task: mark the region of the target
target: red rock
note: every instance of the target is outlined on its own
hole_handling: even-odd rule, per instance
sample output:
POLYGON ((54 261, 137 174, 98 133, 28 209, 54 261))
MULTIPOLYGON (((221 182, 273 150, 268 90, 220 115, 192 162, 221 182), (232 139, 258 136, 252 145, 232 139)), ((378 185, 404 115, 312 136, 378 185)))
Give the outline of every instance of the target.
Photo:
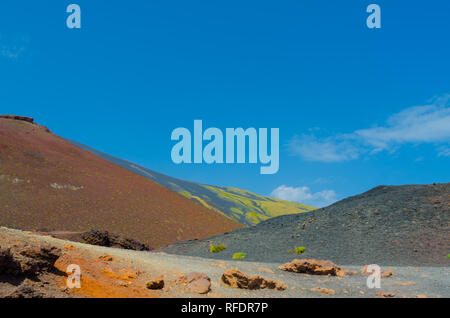
POLYGON ((24 245, 6 249, 0 248, 0 274, 6 274, 15 276, 19 276, 23 275, 28 276, 35 276, 43 272, 48 272, 54 269, 54 265, 56 261, 61 255, 61 250, 55 247, 49 246, 34 246, 24 245))
POLYGON ((365 265, 361 270, 362 275, 367 276, 371 275, 367 271, 369 265, 365 265))
POLYGON ((376 295, 377 296, 385 298, 395 297, 395 294, 393 293, 377 292, 376 295))
POLYGON ((163 279, 163 277, 159 277, 155 279, 148 282, 147 282, 146 286, 148 289, 155 290, 159 290, 164 288, 165 283, 163 279))
POLYGON ((74 245, 70 244, 64 244, 64 249, 71 250, 72 250, 76 251, 77 249, 74 245))
POLYGON ((283 290, 287 289, 286 283, 279 282, 274 280, 266 279, 260 276, 256 275, 251 276, 244 273, 236 269, 231 269, 224 272, 222 276, 222 281, 228 286, 234 288, 254 290, 257 289, 268 289, 283 290))
POLYGON ((192 292, 200 294, 207 294, 211 289, 211 281, 210 279, 207 275, 199 273, 193 272, 179 278, 179 281, 184 284, 186 288, 192 292))
POLYGON ((392 270, 388 269, 382 273, 381 276, 383 278, 385 278, 393 276, 393 274, 392 270))
POLYGON ((291 262, 285 264, 279 267, 280 270, 291 272, 300 273, 304 273, 314 275, 330 275, 335 276, 339 274, 344 275, 343 271, 341 268, 330 261, 325 260, 305 259, 296 259, 291 262))
POLYGON ((353 270, 343 269, 337 271, 336 275, 340 277, 346 277, 356 275, 358 275, 358 272, 353 270))
POLYGON ((402 286, 406 286, 415 285, 416 283, 417 282, 409 281, 411 282, 399 283, 398 285, 402 286))
POLYGON ((105 261, 110 262, 108 261, 113 261, 113 257, 110 255, 102 255, 98 257, 100 258, 98 259, 105 261))
POLYGON ((330 295, 334 295, 335 293, 336 292, 332 289, 325 288, 321 287, 314 287, 309 290, 323 294, 330 295))
MULTIPOLYGON (((381 278, 387 278, 393 276, 394 273, 393 272, 391 269, 388 269, 381 274, 381 278)), ((368 276, 372 274, 368 272, 367 271, 369 265, 366 265, 361 269, 361 273, 365 276, 368 276)))

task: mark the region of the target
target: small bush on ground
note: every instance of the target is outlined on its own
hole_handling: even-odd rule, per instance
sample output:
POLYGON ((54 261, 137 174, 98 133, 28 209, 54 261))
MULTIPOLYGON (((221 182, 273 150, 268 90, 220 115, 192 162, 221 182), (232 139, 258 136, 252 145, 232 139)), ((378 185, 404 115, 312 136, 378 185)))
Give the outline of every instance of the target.
POLYGON ((220 252, 225 249, 226 249, 226 246, 224 245, 210 245, 210 252, 212 253, 216 253, 220 252))
POLYGON ((234 260, 241 260, 245 259, 245 258, 247 254, 245 253, 235 253, 232 258, 234 260))
POLYGON ((303 254, 306 250, 306 248, 304 247, 296 247, 295 249, 295 253, 298 254, 303 254))

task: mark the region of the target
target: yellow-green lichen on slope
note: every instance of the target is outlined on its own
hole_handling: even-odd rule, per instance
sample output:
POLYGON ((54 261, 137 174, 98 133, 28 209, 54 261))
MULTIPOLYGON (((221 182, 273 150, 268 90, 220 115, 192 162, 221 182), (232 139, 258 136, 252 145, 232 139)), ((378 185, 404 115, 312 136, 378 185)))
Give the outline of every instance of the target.
POLYGON ((246 225, 254 225, 273 217, 288 214, 294 214, 311 211, 316 208, 299 203, 286 201, 278 199, 258 195, 248 191, 230 187, 203 186, 216 195, 220 199, 227 202, 230 217, 246 225))
POLYGON ((90 151, 103 158, 158 183, 163 186, 216 212, 226 216, 244 225, 251 226, 273 217, 288 214, 295 214, 314 210, 315 208, 303 204, 281 200, 260 195, 244 190, 232 187, 227 187, 211 186, 185 180, 178 179, 149 169, 118 158, 113 157, 90 148, 81 144, 74 143, 83 149, 90 151))

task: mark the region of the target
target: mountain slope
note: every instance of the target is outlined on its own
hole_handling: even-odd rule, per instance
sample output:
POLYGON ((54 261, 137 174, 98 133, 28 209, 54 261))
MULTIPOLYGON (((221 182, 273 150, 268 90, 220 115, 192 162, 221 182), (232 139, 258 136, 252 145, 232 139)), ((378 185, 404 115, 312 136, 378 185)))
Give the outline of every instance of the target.
POLYGON ((108 231, 141 241, 154 248, 177 241, 201 238, 226 232, 243 226, 198 204, 187 199, 148 179, 129 171, 80 148, 57 136, 44 127, 35 124, 22 118, 8 119, 0 117, 0 225, 15 228, 30 230, 65 231, 88 231, 92 229, 108 231))
POLYGON ((174 178, 143 167, 125 160, 119 159, 84 145, 77 142, 71 141, 74 145, 91 152, 122 167, 148 178, 162 185, 167 188, 220 213, 242 224, 249 226, 257 224, 260 222, 277 216, 289 214, 295 214, 313 210, 316 208, 302 204, 268 197, 255 194, 251 192, 235 188, 206 185, 174 178))
POLYGON ((239 230, 223 235, 196 242, 178 243, 164 250, 170 253, 224 259, 231 259, 233 253, 242 252, 247 253, 245 260, 251 261, 284 262, 290 261, 294 258, 308 258, 329 259, 337 264, 362 265, 366 264, 420 266, 450 266, 450 260, 447 256, 450 252, 450 183, 431 185, 391 186, 380 186, 360 195, 345 199, 328 207, 306 213, 276 217, 252 227, 239 230), (225 244, 227 249, 217 254, 208 253, 209 244, 225 244), (294 248, 306 246, 306 253, 299 255, 293 254, 294 248))

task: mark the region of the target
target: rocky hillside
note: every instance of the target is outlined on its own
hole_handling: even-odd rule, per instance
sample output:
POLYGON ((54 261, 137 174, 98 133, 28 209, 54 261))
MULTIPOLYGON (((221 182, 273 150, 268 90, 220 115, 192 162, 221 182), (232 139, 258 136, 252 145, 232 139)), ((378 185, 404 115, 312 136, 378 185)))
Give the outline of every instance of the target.
POLYGON ((246 226, 251 226, 276 216, 291 214, 295 214, 314 210, 315 208, 304 204, 277 199, 260 195, 241 189, 230 187, 223 187, 207 185, 179 179, 171 177, 135 164, 128 161, 116 158, 79 143, 71 141, 77 146, 93 153, 120 166, 152 180, 167 188, 180 194, 202 205, 228 217, 246 226))
POLYGON ((449 266, 450 260, 447 256, 450 252, 450 183, 445 184, 396 186, 380 186, 360 195, 345 199, 328 207, 306 213, 278 217, 264 222, 254 227, 235 231, 228 234, 214 237, 200 241, 180 243, 168 247, 163 250, 170 253, 222 259, 230 259, 235 252, 247 253, 245 260, 250 261, 284 262, 296 257, 327 259, 340 264, 350 264, 409 265, 449 266), (225 245, 226 249, 218 253, 209 253, 210 244, 225 245), (305 247, 306 251, 300 255, 296 255, 295 247, 305 247))
POLYGON ((241 228, 240 224, 187 199, 152 181, 114 164, 76 146, 50 132, 47 128, 38 125, 30 118, 14 116, 0 117, 0 226, 44 232, 59 231, 85 232, 92 230, 106 231, 145 243, 149 248, 154 248, 178 241, 211 236, 241 228))

